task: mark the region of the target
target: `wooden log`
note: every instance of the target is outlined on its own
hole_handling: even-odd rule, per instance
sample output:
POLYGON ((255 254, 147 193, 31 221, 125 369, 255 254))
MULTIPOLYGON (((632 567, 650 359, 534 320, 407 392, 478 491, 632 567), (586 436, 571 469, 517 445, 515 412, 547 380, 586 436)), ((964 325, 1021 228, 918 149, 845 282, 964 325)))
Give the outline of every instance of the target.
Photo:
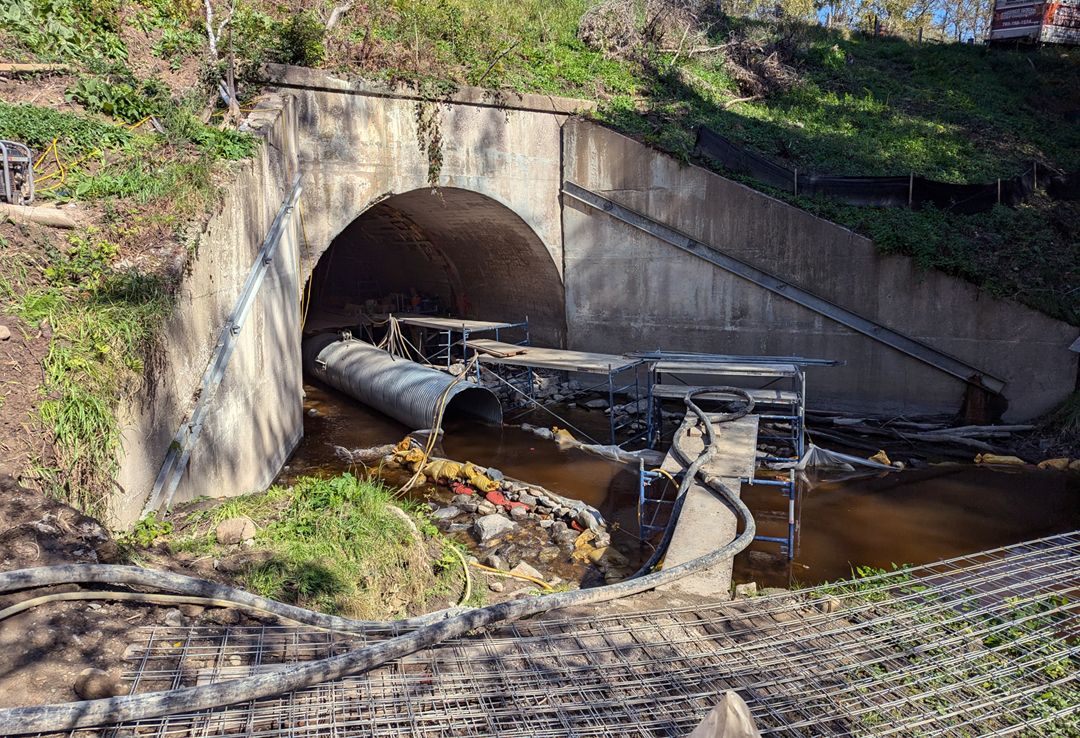
POLYGON ((77 227, 77 223, 67 214, 55 208, 50 208, 26 206, 20 206, 0 203, 0 214, 6 215, 12 220, 18 222, 31 222, 48 226, 71 229, 77 227))
POLYGON ((22 73, 45 72, 65 72, 69 70, 68 65, 58 64, 18 63, 0 63, 0 73, 22 73))
POLYGON ((937 433, 908 433, 906 434, 899 434, 906 440, 917 440, 926 442, 941 443, 946 443, 974 448, 985 451, 989 451, 993 452, 995 448, 988 444, 974 439, 961 436, 945 435, 937 433))
POLYGON ((954 428, 948 428, 928 432, 932 434, 941 434, 955 436, 971 436, 994 435, 1003 433, 1008 434, 1014 432, 1021 432, 1033 430, 1035 425, 1014 425, 992 426, 983 426, 973 425, 954 428))

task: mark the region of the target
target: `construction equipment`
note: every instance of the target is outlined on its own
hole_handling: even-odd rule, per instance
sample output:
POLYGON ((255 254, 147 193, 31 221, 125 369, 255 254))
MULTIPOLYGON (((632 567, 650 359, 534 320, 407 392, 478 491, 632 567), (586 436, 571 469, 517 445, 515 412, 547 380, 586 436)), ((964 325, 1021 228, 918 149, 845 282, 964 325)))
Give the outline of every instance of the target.
POLYGON ((26 145, 12 141, 0 140, 0 163, 2 163, 3 178, 0 182, 0 200, 8 204, 17 205, 30 205, 34 199, 34 188, 33 165, 30 150, 26 145))

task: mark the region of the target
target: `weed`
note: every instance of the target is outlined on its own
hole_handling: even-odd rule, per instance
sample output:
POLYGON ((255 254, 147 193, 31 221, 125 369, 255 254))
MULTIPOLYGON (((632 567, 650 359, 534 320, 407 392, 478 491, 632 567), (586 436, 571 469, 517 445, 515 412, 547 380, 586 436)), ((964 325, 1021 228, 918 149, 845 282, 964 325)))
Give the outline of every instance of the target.
POLYGON ((152 512, 136 523, 132 530, 117 539, 117 544, 130 548, 135 546, 147 548, 153 545, 159 537, 168 536, 174 530, 171 522, 161 522, 156 519, 156 514, 152 512))

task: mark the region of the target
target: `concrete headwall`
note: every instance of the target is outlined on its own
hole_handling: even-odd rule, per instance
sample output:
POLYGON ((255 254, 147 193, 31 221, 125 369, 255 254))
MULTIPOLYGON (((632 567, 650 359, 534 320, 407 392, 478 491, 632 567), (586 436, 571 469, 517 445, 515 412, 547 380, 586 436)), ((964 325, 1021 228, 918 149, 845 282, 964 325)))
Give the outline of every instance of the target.
MULTIPOLYGON (((210 220, 191 256, 173 317, 165 327, 160 355, 148 372, 145 392, 121 412, 123 453, 118 481, 121 488, 109 504, 110 525, 125 529, 138 519, 181 421, 189 417, 218 336, 233 307, 277 211, 289 192, 295 162, 296 116, 289 97, 264 100, 262 108, 283 108, 251 114, 247 126, 266 141, 256 158, 235 164, 222 207, 210 220)), ((219 497, 248 493, 268 487, 302 436, 302 372, 300 358, 298 247, 299 221, 293 214, 236 347, 213 406, 173 500, 174 504, 204 495, 219 497)))
POLYGON ((459 275, 483 320, 519 320, 527 313, 536 328, 533 337, 546 345, 559 346, 565 341, 562 238, 559 192, 561 181, 561 124, 568 115, 592 103, 535 95, 503 95, 468 87, 438 103, 437 129, 442 160, 438 185, 474 195, 469 208, 430 190, 428 156, 416 118, 423 103, 417 93, 304 68, 272 65, 268 71, 275 85, 296 96, 300 131, 299 152, 306 190, 304 200, 313 260, 317 261, 333 240, 371 206, 397 196, 391 204, 405 209, 404 216, 425 230, 459 275), (436 225, 456 220, 465 227, 440 231, 436 225), (520 235, 512 244, 500 241, 501 232, 520 235), (481 204, 478 195, 496 207, 481 204))
MULTIPOLYGON (((1080 330, 1011 301, 991 298, 972 285, 937 272, 918 272, 908 257, 880 255, 870 240, 701 168, 683 164, 605 128, 576 119, 564 125, 564 178, 855 312, 1006 380, 1007 420, 1026 419, 1048 410, 1073 389, 1077 374, 1077 354, 1067 350, 1080 330)), ((885 413, 954 411, 960 408, 966 383, 568 197, 563 211, 568 337, 569 348, 616 352, 640 348, 736 354, 793 355, 847 360, 847 366, 809 370, 808 393, 811 406, 885 413)))

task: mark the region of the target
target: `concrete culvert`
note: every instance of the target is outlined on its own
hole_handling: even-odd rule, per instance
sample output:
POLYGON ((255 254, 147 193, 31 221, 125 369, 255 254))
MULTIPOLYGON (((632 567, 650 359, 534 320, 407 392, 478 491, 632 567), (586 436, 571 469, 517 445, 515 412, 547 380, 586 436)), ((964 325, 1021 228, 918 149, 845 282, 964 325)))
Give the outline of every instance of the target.
MULTIPOLYGON (((448 374, 390 354, 365 342, 351 338, 343 340, 336 334, 323 334, 305 340, 302 345, 304 368, 310 375, 414 429, 420 429, 432 427, 440 399, 456 378, 448 374)), ((502 409, 500 401, 490 390, 473 385, 463 380, 450 389, 443 420, 451 422, 470 419, 497 425, 502 424, 502 409)))

